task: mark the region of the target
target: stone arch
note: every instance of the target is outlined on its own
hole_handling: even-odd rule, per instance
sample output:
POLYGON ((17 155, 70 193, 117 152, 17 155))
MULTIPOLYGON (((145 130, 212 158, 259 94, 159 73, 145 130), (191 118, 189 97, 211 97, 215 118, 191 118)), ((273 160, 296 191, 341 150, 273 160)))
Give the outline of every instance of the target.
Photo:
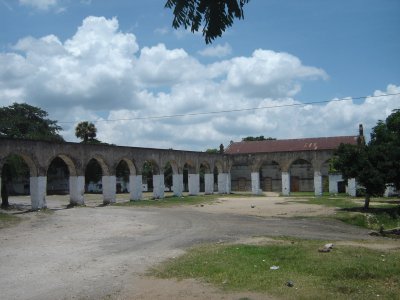
POLYGON ((61 159, 65 163, 68 168, 68 169, 70 176, 77 176, 77 170, 75 162, 69 156, 65 154, 58 154, 48 159, 46 163, 46 174, 48 170, 50 166, 50 165, 57 157, 61 159))
POLYGON ((130 176, 131 175, 136 175, 137 173, 137 168, 135 164, 132 160, 125 157, 120 157, 122 158, 117 159, 113 169, 114 169, 115 173, 117 168, 120 164, 122 162, 126 163, 128 167, 130 176))
POLYGON ((290 163, 289 167, 290 179, 290 192, 310 192, 314 190, 314 167, 310 161, 302 157, 297 157, 299 158, 293 159, 290 163))
POLYGON ((259 173, 260 189, 265 192, 281 192, 282 188, 282 169, 278 162, 274 160, 263 160, 258 163, 259 168, 255 171, 259 173))
POLYGON ((46 194, 49 195, 69 194, 70 190, 69 184, 69 180, 71 176, 71 168, 60 155, 56 155, 46 164, 46 178, 47 182, 46 187, 46 194))
POLYGON ((6 190, 8 195, 19 194, 27 195, 31 194, 32 190, 31 181, 32 178, 37 178, 38 174, 38 169, 33 159, 28 155, 24 153, 16 152, 18 153, 7 153, 0 161, 0 178, 4 175, 6 176, 6 182, 2 182, 7 187, 1 187, 6 190), (12 167, 13 163, 17 163, 17 167, 20 167, 18 176, 15 176, 14 172, 12 167), (24 172, 20 172, 22 168, 24 172), (13 162, 10 160, 16 160, 13 162))
POLYGON ((214 167, 215 168, 217 168, 219 174, 224 173, 224 169, 223 165, 224 166, 223 162, 222 162, 218 160, 216 162, 215 160, 214 167))
POLYGON ((91 160, 95 160, 100 166, 102 170, 102 175, 105 176, 110 176, 110 169, 105 160, 102 156, 98 155, 96 155, 87 160, 84 166, 84 169, 85 171, 88 165, 91 160))
POLYGON ((6 162, 9 157, 13 155, 20 157, 23 159, 24 163, 28 166, 29 170, 30 177, 36 177, 39 175, 38 166, 38 164, 34 162, 37 161, 35 157, 33 157, 29 154, 27 154, 23 152, 10 152, 9 154, 8 152, 0 162, 1 163, 0 168, 1 169, 6 162))
POLYGON ((204 192, 205 194, 209 194, 213 193, 214 189, 214 185, 213 174, 210 165, 207 161, 200 162, 199 169, 200 188, 199 190, 200 192, 204 192))

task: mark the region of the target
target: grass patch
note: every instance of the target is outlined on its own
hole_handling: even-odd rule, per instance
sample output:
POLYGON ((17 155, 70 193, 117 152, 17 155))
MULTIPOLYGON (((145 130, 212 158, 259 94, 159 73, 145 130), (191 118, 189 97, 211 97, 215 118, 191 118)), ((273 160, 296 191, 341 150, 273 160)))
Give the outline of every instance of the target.
POLYGON ((400 293, 400 251, 379 251, 348 246, 342 246, 335 248, 329 253, 321 253, 316 250, 326 242, 320 241, 289 240, 283 243, 260 246, 246 245, 207 245, 191 249, 188 253, 179 258, 171 260, 160 266, 151 270, 151 275, 163 278, 198 278, 218 286, 225 290, 262 292, 287 299, 342 299, 346 298, 357 299, 376 299, 378 294, 382 299, 396 299, 400 293), (287 281, 293 281, 294 287, 287 287, 287 281), (270 266, 279 266, 279 270, 270 270, 270 266))
POLYGON ((199 195, 193 196, 185 195, 181 197, 171 196, 167 196, 161 199, 153 199, 146 197, 142 200, 122 202, 114 204, 112 205, 119 206, 135 206, 144 207, 148 206, 159 207, 170 207, 182 205, 192 205, 211 204, 222 198, 239 198, 246 197, 244 198, 262 197, 258 195, 244 194, 211 194, 209 195, 199 195))
POLYGON ((0 212, 0 229, 3 228, 15 225, 16 224, 20 221, 20 218, 16 216, 6 213, 0 212))
POLYGON ((192 205, 209 204, 214 202, 219 199, 224 197, 224 195, 220 195, 212 194, 214 195, 209 195, 187 196, 180 197, 172 196, 168 196, 162 199, 147 199, 134 201, 130 201, 121 203, 113 204, 119 206, 144 206, 167 207, 171 207, 181 205, 192 205))
POLYGON ((324 196, 320 197, 307 198, 306 202, 302 201, 302 203, 321 205, 338 208, 338 212, 332 217, 349 224, 375 230, 396 228, 400 227, 400 202, 396 199, 391 200, 387 198, 372 198, 370 204, 370 208, 366 210, 362 207, 364 206, 363 198, 341 197, 324 196))

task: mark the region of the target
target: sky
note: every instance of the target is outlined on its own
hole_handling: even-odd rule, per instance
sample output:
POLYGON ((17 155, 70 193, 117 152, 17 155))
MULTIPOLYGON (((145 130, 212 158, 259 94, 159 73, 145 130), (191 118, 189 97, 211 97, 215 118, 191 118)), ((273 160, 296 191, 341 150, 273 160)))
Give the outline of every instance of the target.
POLYGON ((362 123, 367 138, 378 120, 384 120, 393 110, 400 107, 400 0, 251 0, 244 8, 244 20, 235 20, 232 27, 210 45, 206 44, 201 32, 172 28, 173 11, 164 8, 165 0, 128 1, 115 0, 0 0, 0 107, 24 102, 41 108, 49 113, 49 118, 57 121, 63 127, 62 135, 66 141, 78 142, 73 130, 80 121, 92 121, 98 130, 97 138, 104 142, 125 146, 181 149, 199 151, 229 145, 230 141, 240 141, 243 137, 260 135, 281 139, 351 135, 358 135, 358 124, 362 123))

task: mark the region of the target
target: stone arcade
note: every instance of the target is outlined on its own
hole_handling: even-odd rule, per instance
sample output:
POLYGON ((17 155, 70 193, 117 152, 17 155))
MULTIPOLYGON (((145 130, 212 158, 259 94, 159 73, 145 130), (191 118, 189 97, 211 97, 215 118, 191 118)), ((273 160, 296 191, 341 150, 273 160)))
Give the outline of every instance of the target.
MULTIPOLYGON (((357 136, 341 137, 270 141, 231 143, 224 154, 188 151, 116 146, 112 145, 99 145, 37 141, 0 138, 0 172, 7 158, 11 155, 21 156, 30 169, 30 192, 32 209, 46 208, 47 172, 52 161, 56 158, 62 159, 68 168, 70 204, 84 204, 85 178, 86 165, 94 158, 102 168, 102 183, 103 203, 115 203, 116 193, 116 168, 121 161, 125 162, 129 169, 129 191, 131 200, 140 200, 142 196, 142 170, 145 162, 151 162, 153 166, 153 198, 164 198, 164 166, 169 162, 173 170, 172 189, 174 195, 181 196, 184 190, 183 177, 183 168, 188 166, 188 188, 190 196, 200 194, 200 169, 204 171, 204 194, 214 193, 214 169, 218 171, 217 192, 223 194, 238 190, 250 191, 254 194, 259 194, 263 191, 276 191, 288 196, 291 191, 314 191, 315 195, 322 195, 324 179, 328 178, 330 193, 338 193, 338 182, 342 181, 340 174, 328 174, 328 162, 339 143, 356 143, 357 136)), ((355 180, 349 181, 348 193, 355 196, 355 180)))

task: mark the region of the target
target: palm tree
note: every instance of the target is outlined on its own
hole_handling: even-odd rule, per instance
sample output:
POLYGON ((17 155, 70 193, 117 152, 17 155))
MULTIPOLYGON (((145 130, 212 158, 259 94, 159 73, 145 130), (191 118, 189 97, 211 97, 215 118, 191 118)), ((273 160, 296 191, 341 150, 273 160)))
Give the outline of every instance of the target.
POLYGON ((82 142, 85 143, 96 140, 96 138, 95 140, 97 130, 94 124, 90 122, 86 121, 84 121, 79 123, 78 123, 75 129, 75 133, 76 137, 82 139, 82 142))

